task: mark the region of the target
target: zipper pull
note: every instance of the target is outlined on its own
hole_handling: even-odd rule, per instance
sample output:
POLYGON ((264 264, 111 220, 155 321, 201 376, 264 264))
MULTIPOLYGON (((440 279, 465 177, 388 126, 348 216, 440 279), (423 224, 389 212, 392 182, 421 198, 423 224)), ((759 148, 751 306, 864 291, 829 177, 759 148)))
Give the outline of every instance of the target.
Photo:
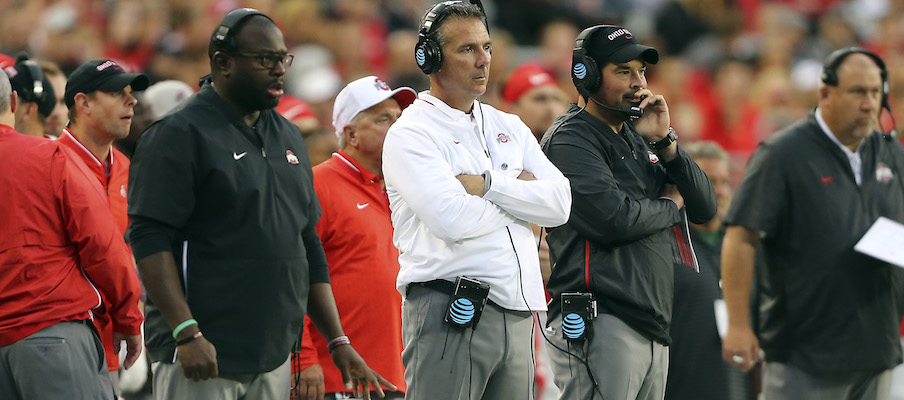
POLYGON ((267 157, 265 149, 262 147, 261 149, 263 159, 267 157))

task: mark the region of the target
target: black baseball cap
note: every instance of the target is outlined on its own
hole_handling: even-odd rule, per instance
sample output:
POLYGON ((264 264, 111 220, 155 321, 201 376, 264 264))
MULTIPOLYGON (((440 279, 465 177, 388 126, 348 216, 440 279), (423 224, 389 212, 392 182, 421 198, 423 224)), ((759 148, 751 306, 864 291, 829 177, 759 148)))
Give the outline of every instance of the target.
POLYGON ((149 78, 144 73, 126 73, 121 66, 110 60, 93 60, 81 65, 68 77, 64 97, 67 107, 71 109, 74 104, 74 96, 79 93, 90 93, 98 90, 108 92, 116 92, 130 85, 135 92, 145 90, 149 85, 149 78))
POLYGON ((584 46, 587 50, 587 53, 598 63, 600 68, 607 63, 625 63, 640 57, 647 63, 652 64, 656 64, 659 59, 659 53, 655 48, 647 46, 641 45, 630 31, 622 27, 607 25, 602 27, 589 38, 589 43, 584 46))
POLYGON ((26 102, 33 102, 37 104, 39 113, 46 118, 52 113, 56 103, 56 96, 51 83, 43 73, 40 67, 37 63, 30 61, 27 54, 23 52, 17 56, 15 64, 5 67, 4 70, 8 75, 12 89, 16 91, 21 99, 26 102))

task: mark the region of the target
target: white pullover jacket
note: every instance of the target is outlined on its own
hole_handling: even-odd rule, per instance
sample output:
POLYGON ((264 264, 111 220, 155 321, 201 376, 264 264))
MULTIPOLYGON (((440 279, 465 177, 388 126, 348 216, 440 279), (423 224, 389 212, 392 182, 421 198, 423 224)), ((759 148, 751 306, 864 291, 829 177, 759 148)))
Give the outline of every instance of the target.
POLYGON ((400 251, 397 287, 404 297, 408 283, 443 279, 451 281, 462 275, 480 280, 491 285, 489 298, 503 308, 514 310, 546 310, 545 298, 539 266, 537 247, 529 223, 552 227, 564 224, 568 219, 571 206, 571 193, 569 182, 545 156, 527 126, 516 116, 475 101, 471 114, 455 109, 425 91, 389 129, 383 148, 383 169, 394 229, 393 242, 400 251), (490 176, 490 187, 483 197, 469 195, 456 177, 461 174, 478 175, 486 172, 490 176), (532 173, 538 180, 528 181, 517 179, 522 170, 532 173))

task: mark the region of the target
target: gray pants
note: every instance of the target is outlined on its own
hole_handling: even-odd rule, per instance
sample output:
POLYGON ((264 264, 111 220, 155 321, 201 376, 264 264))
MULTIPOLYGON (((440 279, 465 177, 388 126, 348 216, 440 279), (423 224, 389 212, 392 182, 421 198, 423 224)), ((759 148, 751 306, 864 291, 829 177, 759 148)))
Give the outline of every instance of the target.
POLYGON ((96 399, 110 400, 114 398, 113 388, 108 374, 102 345, 93 328, 83 322, 61 322, 45 328, 14 343, 0 347, 0 399, 7 400, 36 399, 96 399))
POLYGON ((443 319, 450 300, 450 296, 431 289, 412 285, 402 308, 402 327, 404 347, 401 357, 406 368, 405 377, 408 388, 405 398, 409 400, 524 400, 533 399, 534 364, 532 339, 533 335, 533 319, 530 312, 505 310, 493 304, 487 304, 475 330, 454 328, 446 324, 443 319))
POLYGON ((789 364, 773 362, 769 362, 764 365, 763 380, 763 396, 767 400, 889 400, 891 389, 891 370, 862 372, 840 373, 817 375, 811 374, 789 364))
POLYGON ((244 374, 240 376, 232 376, 222 373, 216 378, 195 382, 184 376, 182 369, 178 363, 170 364, 162 362, 156 362, 152 363, 153 377, 153 391, 155 400, 197 399, 214 400, 285 400, 289 398, 290 390, 290 365, 288 357, 285 362, 274 370, 269 372, 257 374, 244 374))
POLYGON ((582 346, 577 346, 566 341, 561 334, 562 323, 561 316, 554 318, 546 330, 546 336, 559 350, 551 345, 547 349, 553 365, 555 385, 560 389, 559 400, 577 400, 600 399, 588 374, 588 368, 578 359, 562 351, 566 350, 587 362, 604 400, 663 400, 668 368, 668 347, 649 340, 611 314, 601 314, 592 322, 593 334, 591 341, 584 341, 582 346))

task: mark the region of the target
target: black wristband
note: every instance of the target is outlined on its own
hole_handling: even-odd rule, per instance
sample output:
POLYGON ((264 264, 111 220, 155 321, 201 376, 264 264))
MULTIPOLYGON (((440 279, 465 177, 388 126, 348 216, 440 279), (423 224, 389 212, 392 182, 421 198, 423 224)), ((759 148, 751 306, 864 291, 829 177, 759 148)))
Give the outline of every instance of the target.
POLYGON ((179 346, 189 343, 203 336, 203 334, 199 331, 192 335, 176 341, 176 345, 179 346))

